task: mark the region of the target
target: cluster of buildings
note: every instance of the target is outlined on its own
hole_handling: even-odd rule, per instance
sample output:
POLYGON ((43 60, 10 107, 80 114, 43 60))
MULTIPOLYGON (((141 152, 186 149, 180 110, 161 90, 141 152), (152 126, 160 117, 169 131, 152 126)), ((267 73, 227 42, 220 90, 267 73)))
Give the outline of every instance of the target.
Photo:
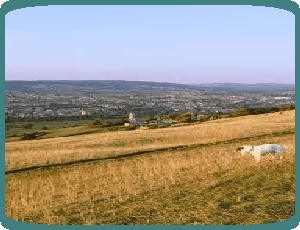
MULTIPOLYGON (((273 107, 285 105, 295 105, 295 92, 288 92, 282 95, 252 94, 237 94, 206 93, 195 90, 177 90, 156 94, 127 94, 117 93, 113 95, 105 95, 89 92, 71 92, 65 93, 60 90, 55 91, 17 92, 5 92, 5 119, 21 119, 34 120, 39 119, 52 120, 71 119, 69 118, 80 119, 93 119, 100 116, 123 115, 132 112, 137 117, 132 119, 131 124, 135 123, 139 125, 144 124, 143 119, 137 118, 147 114, 155 115, 158 114, 179 114, 187 111, 198 114, 217 113, 230 113, 236 109, 256 107, 273 107)), ((162 122, 156 125, 169 125, 162 122)))
POLYGON ((149 120, 150 119, 140 118, 135 118, 132 112, 131 114, 130 112, 129 117, 129 122, 124 124, 126 126, 132 126, 149 127, 153 126, 164 127, 164 126, 166 127, 171 125, 177 122, 173 121, 165 121, 156 117, 156 118, 149 120))

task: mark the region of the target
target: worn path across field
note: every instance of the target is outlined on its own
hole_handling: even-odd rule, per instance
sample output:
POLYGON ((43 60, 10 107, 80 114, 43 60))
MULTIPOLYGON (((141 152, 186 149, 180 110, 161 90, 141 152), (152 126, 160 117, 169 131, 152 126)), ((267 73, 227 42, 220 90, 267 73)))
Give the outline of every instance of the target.
POLYGON ((161 151, 171 150, 186 149, 190 149, 200 147, 206 147, 215 145, 235 143, 244 141, 256 139, 264 137, 269 137, 280 136, 286 134, 291 134, 295 133, 295 129, 290 129, 292 130, 278 131, 272 132, 270 133, 252 136, 234 139, 223 141, 213 143, 199 144, 183 145, 153 149, 142 150, 118 154, 118 155, 100 158, 85 159, 81 159, 68 162, 60 163, 55 163, 43 165, 39 165, 33 166, 27 168, 17 169, 5 171, 5 175, 21 172, 22 173, 26 171, 33 170, 41 168, 42 169, 49 169, 53 167, 73 165, 83 164, 90 163, 95 163, 107 160, 130 157, 145 154, 149 154, 153 153, 156 154, 161 151))

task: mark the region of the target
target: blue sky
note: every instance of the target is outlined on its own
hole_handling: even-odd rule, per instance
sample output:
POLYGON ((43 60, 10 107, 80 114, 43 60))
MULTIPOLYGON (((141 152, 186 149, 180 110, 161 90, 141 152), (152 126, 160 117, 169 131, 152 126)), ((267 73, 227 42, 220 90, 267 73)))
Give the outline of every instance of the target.
POLYGON ((291 12, 273 8, 246 6, 48 6, 22 9, 9 12, 5 18, 5 62, 6 80, 133 80, 184 83, 189 84, 223 82, 250 83, 295 83, 295 17, 291 12))

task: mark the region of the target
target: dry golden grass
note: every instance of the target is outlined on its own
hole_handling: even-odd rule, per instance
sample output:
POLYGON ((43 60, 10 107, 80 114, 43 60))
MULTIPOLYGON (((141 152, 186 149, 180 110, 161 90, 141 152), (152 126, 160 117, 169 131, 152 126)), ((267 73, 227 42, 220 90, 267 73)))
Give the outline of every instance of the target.
MULTIPOLYGON (((55 167, 48 170, 34 170, 21 173, 10 174, 5 176, 5 212, 8 217, 20 221, 51 224, 190 224, 242 224, 269 223, 286 219, 294 216, 295 188, 295 133, 275 137, 267 136, 237 143, 214 145, 183 150, 162 151, 150 154, 130 157, 102 162, 70 166, 55 167), (253 145, 270 142, 286 144, 290 148, 280 154, 284 159, 273 158, 269 155, 263 156, 261 162, 257 163, 252 156, 242 156, 236 153, 236 148, 246 144, 253 145)), ((211 138, 219 140, 217 135, 227 130, 227 140, 235 135, 235 131, 251 125, 249 120, 255 120, 253 115, 244 126, 241 118, 226 119, 223 123, 210 123, 211 128, 214 128, 215 137, 207 126, 206 130, 211 138), (240 125, 234 127, 233 122, 240 125)), ((274 121, 266 120, 269 125, 269 132, 275 126, 274 130, 291 128, 293 120, 286 112, 277 117, 273 114, 267 115, 274 121)), ((197 127, 206 128, 202 125, 179 128, 169 133, 164 130, 152 130, 164 132, 166 140, 173 138, 181 143, 179 131, 184 131, 185 138, 191 138, 190 143, 197 140, 189 133, 188 128, 193 128, 195 133, 200 133, 197 127)), ((151 131, 147 130, 142 132, 137 131, 131 132, 130 140, 139 143, 150 135, 151 131)), ((239 137, 250 135, 260 131, 253 122, 253 130, 244 135, 240 133, 239 137)), ((119 137, 112 135, 113 140, 100 143, 104 145, 116 143, 119 137)), ((197 136, 202 141, 212 141, 204 135, 197 136)), ((259 115, 260 119, 256 120, 264 127, 263 118, 259 115)), ((69 141, 66 146, 77 145, 69 141)), ((225 134, 220 140, 226 140, 225 134)), ((150 146, 151 142, 143 145, 150 146)), ((162 144, 164 140, 158 139, 162 144)), ((88 135, 94 137, 98 135, 88 135)))
MULTIPOLYGON (((218 208, 223 202, 238 206, 234 212, 229 210, 232 219, 244 218, 238 220, 237 224, 269 222, 281 220, 273 217, 263 218, 258 218, 252 213, 247 213, 247 207, 255 202, 256 208, 261 205, 266 208, 269 204, 274 206, 278 202, 294 202, 294 135, 292 134, 270 139, 277 143, 285 143, 290 149, 283 153, 284 159, 280 160, 265 156, 259 164, 250 156, 244 156, 236 155, 235 149, 243 143, 230 144, 182 151, 167 151, 155 154, 79 166, 65 167, 44 171, 40 170, 6 176, 6 215, 11 218, 29 222, 55 224, 83 224, 87 221, 92 221, 93 224, 122 224, 124 220, 128 224, 147 224, 147 218, 150 224, 192 224, 191 220, 192 216, 198 224, 220 224, 218 212, 226 212, 226 209, 218 208), (177 218, 180 214, 184 217, 181 223, 177 218), (152 213, 163 212, 159 218, 152 213), (134 220, 132 216, 145 216, 134 220), (169 219, 168 218, 175 213, 176 215, 169 219)), ((270 141, 269 137, 257 140, 253 140, 248 144, 255 144, 261 141, 270 141)), ((267 212, 272 210, 260 210, 267 212)))
POLYGON ((294 110, 290 111, 286 111, 281 114, 277 113, 265 115, 246 116, 242 117, 217 120, 191 126, 164 129, 144 130, 123 131, 107 133, 91 134, 69 137, 63 137, 52 139, 35 140, 5 143, 5 171, 16 169, 20 169, 33 166, 68 162, 82 159, 101 158, 148 149, 153 149, 170 147, 178 145, 185 145, 211 143, 255 135, 260 135, 280 130, 295 129, 295 123, 294 110))

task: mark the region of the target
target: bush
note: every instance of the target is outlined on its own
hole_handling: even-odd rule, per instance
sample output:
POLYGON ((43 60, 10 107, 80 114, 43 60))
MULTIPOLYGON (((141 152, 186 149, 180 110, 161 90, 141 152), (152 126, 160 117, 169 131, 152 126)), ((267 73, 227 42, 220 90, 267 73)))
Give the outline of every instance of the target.
POLYGON ((109 127, 113 126, 124 125, 125 122, 124 119, 120 119, 116 118, 118 119, 104 119, 100 120, 98 119, 93 121, 93 125, 96 125, 102 127, 109 127))
POLYGON ((41 129, 44 130, 48 130, 48 127, 45 126, 41 129))
POLYGON ((129 125, 128 130, 134 130, 138 127, 134 126, 130 126, 129 125))
POLYGON ((178 122, 183 123, 187 123, 191 122, 192 113, 190 112, 187 112, 183 113, 179 115, 175 118, 178 122))
POLYGON ((26 133, 23 135, 21 137, 22 140, 29 140, 36 139, 46 134, 47 133, 41 132, 35 132, 31 133, 26 133))
POLYGON ((23 126, 25 129, 32 129, 33 128, 33 124, 27 124, 23 126))
POLYGON ((232 115, 234 116, 232 117, 236 117, 250 115, 250 111, 247 109, 238 109, 240 110, 235 110, 232 115))
POLYGON ((158 125, 151 125, 150 124, 149 129, 157 129, 158 127, 158 125))
POLYGON ((103 123, 99 121, 101 120, 96 119, 98 120, 94 120, 93 123, 93 125, 101 125, 103 123))

